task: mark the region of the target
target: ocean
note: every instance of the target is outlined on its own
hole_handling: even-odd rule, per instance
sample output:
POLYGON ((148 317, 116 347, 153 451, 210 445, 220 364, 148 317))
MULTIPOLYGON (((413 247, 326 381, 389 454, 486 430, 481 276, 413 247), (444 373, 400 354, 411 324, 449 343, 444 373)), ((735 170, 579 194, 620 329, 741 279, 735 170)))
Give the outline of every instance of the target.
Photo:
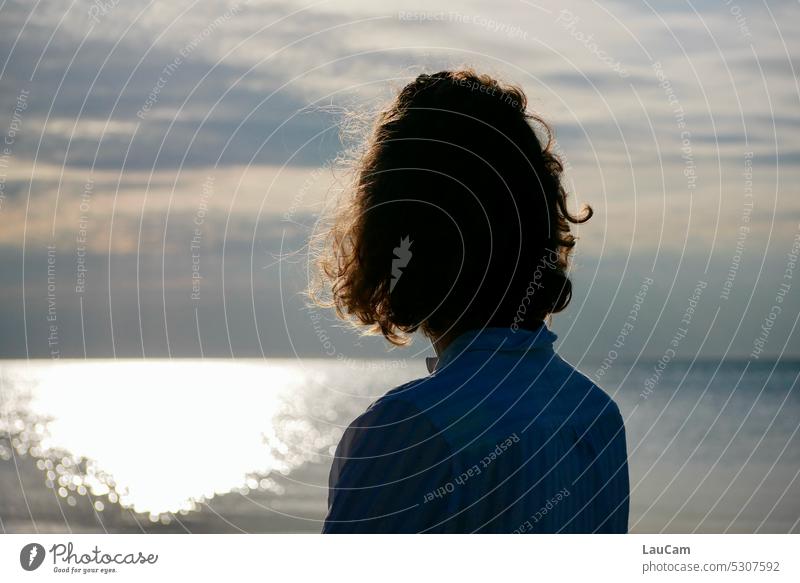
MULTIPOLYGON (((427 374, 422 360, 205 360, 121 360, 3 361, 0 365, 0 526, 3 532, 319 532, 325 512, 330 458, 345 426, 374 400, 394 386, 427 374)), ((798 532, 800 519, 800 396, 797 385, 799 362, 691 361, 616 363, 605 367, 589 362, 573 363, 615 398, 625 419, 631 470, 631 532, 798 532)))

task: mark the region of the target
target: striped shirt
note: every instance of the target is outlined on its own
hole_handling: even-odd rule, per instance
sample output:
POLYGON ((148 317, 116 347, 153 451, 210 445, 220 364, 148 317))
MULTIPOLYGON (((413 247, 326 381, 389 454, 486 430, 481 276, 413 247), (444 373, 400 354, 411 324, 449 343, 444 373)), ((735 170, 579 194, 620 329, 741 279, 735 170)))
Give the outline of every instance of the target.
POLYGON ((624 425, 618 407, 608 395, 554 352, 555 335, 544 324, 534 329, 487 328, 463 333, 445 349, 432 375, 395 388, 374 403, 347 428, 337 448, 330 473, 328 514, 322 531, 326 533, 428 532, 433 533, 485 532, 490 533, 617 533, 628 532, 629 486, 624 425))

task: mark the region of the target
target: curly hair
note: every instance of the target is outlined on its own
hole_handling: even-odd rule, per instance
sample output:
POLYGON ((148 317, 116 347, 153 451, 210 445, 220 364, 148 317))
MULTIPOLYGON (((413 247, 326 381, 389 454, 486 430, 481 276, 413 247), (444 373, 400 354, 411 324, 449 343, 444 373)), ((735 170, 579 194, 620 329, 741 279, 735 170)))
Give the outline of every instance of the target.
POLYGON ((584 222, 592 216, 591 207, 585 207, 579 217, 569 214, 567 194, 561 183, 562 163, 554 153, 552 131, 541 118, 527 111, 527 99, 522 89, 467 69, 420 75, 402 89, 390 105, 380 113, 355 168, 354 183, 323 236, 322 252, 318 259, 318 288, 311 293, 318 304, 334 307, 338 316, 380 334, 395 345, 405 344, 418 329, 433 339, 487 326, 533 326, 567 306, 573 291, 566 273, 570 253, 576 242, 569 225, 584 222))

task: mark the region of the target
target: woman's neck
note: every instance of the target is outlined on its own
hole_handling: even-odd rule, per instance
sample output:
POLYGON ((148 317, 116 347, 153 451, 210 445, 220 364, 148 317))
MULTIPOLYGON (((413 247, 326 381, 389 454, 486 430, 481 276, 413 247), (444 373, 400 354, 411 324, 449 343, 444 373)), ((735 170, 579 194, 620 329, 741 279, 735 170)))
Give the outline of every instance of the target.
MULTIPOLYGON (((437 357, 440 357, 444 351, 463 331, 454 332, 452 330, 448 332, 431 339, 431 341, 437 357)), ((520 323, 519 327, 530 330, 536 330, 545 320, 535 320, 537 321, 520 323)))

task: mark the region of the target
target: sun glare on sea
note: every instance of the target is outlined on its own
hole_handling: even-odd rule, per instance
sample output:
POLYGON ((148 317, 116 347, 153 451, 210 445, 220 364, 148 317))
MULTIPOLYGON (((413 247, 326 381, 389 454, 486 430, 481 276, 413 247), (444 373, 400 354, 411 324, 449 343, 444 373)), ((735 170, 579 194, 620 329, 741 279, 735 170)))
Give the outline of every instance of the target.
MULTIPOLYGON (((42 450, 66 450, 90 459, 98 470, 112 477, 122 505, 153 515, 193 508, 193 501, 228 492, 245 484, 248 474, 267 476, 272 471, 285 471, 285 464, 274 456, 274 451, 287 447, 275 435, 273 420, 278 410, 280 397, 302 382, 297 373, 284 367, 209 361, 169 362, 96 362, 61 364, 57 366, 35 365, 35 386, 28 406, 35 416, 50 419, 46 436, 40 444, 42 450)), ((96 489, 104 489, 102 484, 93 484, 96 489)))

